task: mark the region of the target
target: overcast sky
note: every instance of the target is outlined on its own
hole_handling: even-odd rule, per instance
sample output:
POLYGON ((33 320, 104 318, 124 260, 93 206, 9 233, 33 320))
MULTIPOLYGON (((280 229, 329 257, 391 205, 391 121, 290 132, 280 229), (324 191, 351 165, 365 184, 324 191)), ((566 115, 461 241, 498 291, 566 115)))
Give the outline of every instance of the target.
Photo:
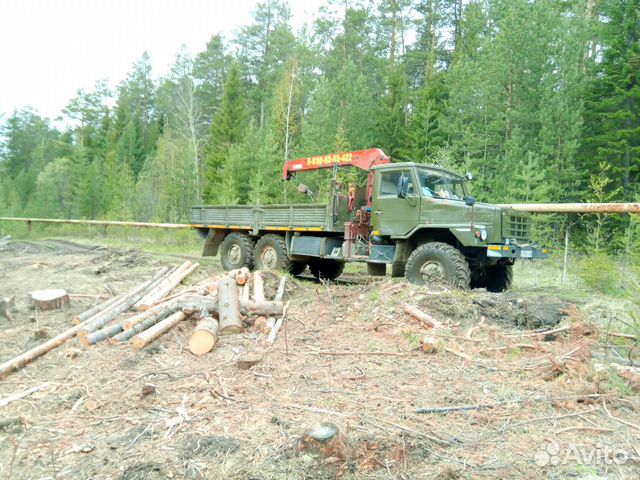
MULTIPOLYGON (((91 91, 96 80, 108 78, 112 87, 124 79, 133 64, 146 49, 151 57, 154 77, 166 73, 183 43, 192 54, 202 50, 212 35, 221 31, 229 39, 239 27, 251 22, 256 0, 0 0, 0 117, 5 119, 14 108, 30 105, 44 116, 55 119, 80 87, 91 91)), ((295 31, 315 17, 324 0, 290 0, 295 31)))

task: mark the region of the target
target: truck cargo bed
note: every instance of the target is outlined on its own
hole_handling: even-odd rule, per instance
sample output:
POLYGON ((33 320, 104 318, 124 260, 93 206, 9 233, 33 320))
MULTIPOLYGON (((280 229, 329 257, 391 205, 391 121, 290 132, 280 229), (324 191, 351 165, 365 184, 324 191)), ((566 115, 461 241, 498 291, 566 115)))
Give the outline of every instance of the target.
POLYGON ((256 232, 264 230, 323 231, 329 231, 332 223, 329 206, 325 204, 295 204, 293 205, 267 205, 263 206, 245 205, 223 206, 196 206, 191 208, 190 221, 194 226, 248 230, 256 232))

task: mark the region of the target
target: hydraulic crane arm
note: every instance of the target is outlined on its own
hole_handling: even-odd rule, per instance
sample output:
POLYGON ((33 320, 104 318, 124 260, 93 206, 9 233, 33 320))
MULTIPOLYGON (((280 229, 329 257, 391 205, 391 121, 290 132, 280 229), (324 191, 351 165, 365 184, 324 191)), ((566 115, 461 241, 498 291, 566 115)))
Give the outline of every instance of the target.
POLYGON ((298 172, 328 168, 332 168, 335 166, 353 166, 369 172, 372 166, 390 163, 390 160, 382 150, 373 147, 373 149, 310 157, 291 160, 285 163, 283 169, 283 180, 289 180, 298 172))

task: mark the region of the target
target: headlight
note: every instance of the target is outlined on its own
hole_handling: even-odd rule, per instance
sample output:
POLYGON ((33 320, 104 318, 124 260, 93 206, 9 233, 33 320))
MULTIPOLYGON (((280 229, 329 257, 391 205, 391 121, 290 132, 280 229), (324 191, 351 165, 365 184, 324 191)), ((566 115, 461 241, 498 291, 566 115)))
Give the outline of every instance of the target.
POLYGON ((488 235, 486 230, 484 229, 482 230, 481 231, 481 237, 480 237, 482 241, 486 241, 488 235))

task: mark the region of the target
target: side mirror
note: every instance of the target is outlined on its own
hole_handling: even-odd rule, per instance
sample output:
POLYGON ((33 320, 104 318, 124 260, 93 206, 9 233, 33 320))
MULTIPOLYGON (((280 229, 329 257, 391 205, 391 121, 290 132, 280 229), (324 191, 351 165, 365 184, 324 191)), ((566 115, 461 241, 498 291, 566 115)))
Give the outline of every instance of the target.
POLYGON ((473 206, 475 204, 475 200, 474 197, 470 196, 466 196, 464 199, 465 205, 469 206, 473 206))
POLYGON ((473 175, 470 173, 468 171, 465 175, 465 179, 470 182, 473 180, 473 175))
POLYGON ((410 178, 408 176, 402 175, 404 176, 401 176, 398 182, 398 198, 406 198, 408 194, 410 178))

